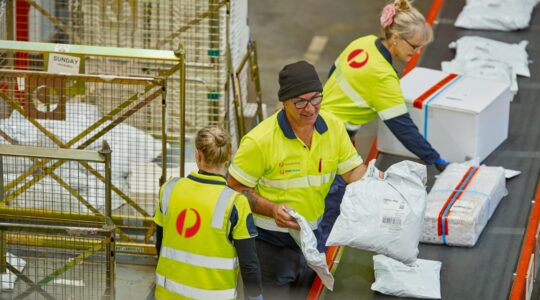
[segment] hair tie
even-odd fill
[[[388,4],[383,8],[382,13],[380,19],[381,25],[384,29],[388,27],[393,23],[393,19],[396,13],[396,9],[394,4]]]

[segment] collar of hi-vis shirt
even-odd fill
[[[296,136],[286,116],[285,110],[281,110],[278,114],[277,117],[278,123],[285,136],[290,139],[296,139]],[[318,114],[315,124],[315,128],[319,134],[322,134],[328,130],[328,127],[326,123],[323,118],[319,115]]]
[[[197,172],[192,172],[186,177],[194,181],[201,183],[207,184],[226,185],[226,180],[223,176],[215,174],[213,174],[203,171],[199,171],[199,173]]]
[[[383,56],[389,63],[391,66],[393,62],[391,54],[387,48],[384,45],[381,38],[377,38],[375,42],[376,47]]]

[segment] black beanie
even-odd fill
[[[305,61],[299,61],[283,67],[279,74],[279,83],[280,87],[278,94],[279,101],[284,101],[311,92],[322,92],[322,86],[317,73],[313,65]]]

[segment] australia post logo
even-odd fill
[[[201,222],[201,218],[199,212],[192,208],[188,208],[190,209],[185,209],[181,211],[177,218],[176,223],[176,227],[177,231],[180,236],[184,236],[186,238],[190,238],[196,235],[200,228]]]
[[[349,53],[347,57],[347,61],[348,65],[352,68],[358,69],[363,67],[363,66],[367,64],[369,57],[368,52],[363,49],[359,48],[360,49],[355,49]]]
[[[283,161],[278,164],[279,172],[280,175],[283,175],[287,173],[296,172],[301,172],[301,167],[300,169],[301,163],[298,161],[287,162]]]

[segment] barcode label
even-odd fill
[[[385,224],[396,225],[401,226],[402,222],[403,221],[399,218],[387,217],[383,217],[382,222]]]

